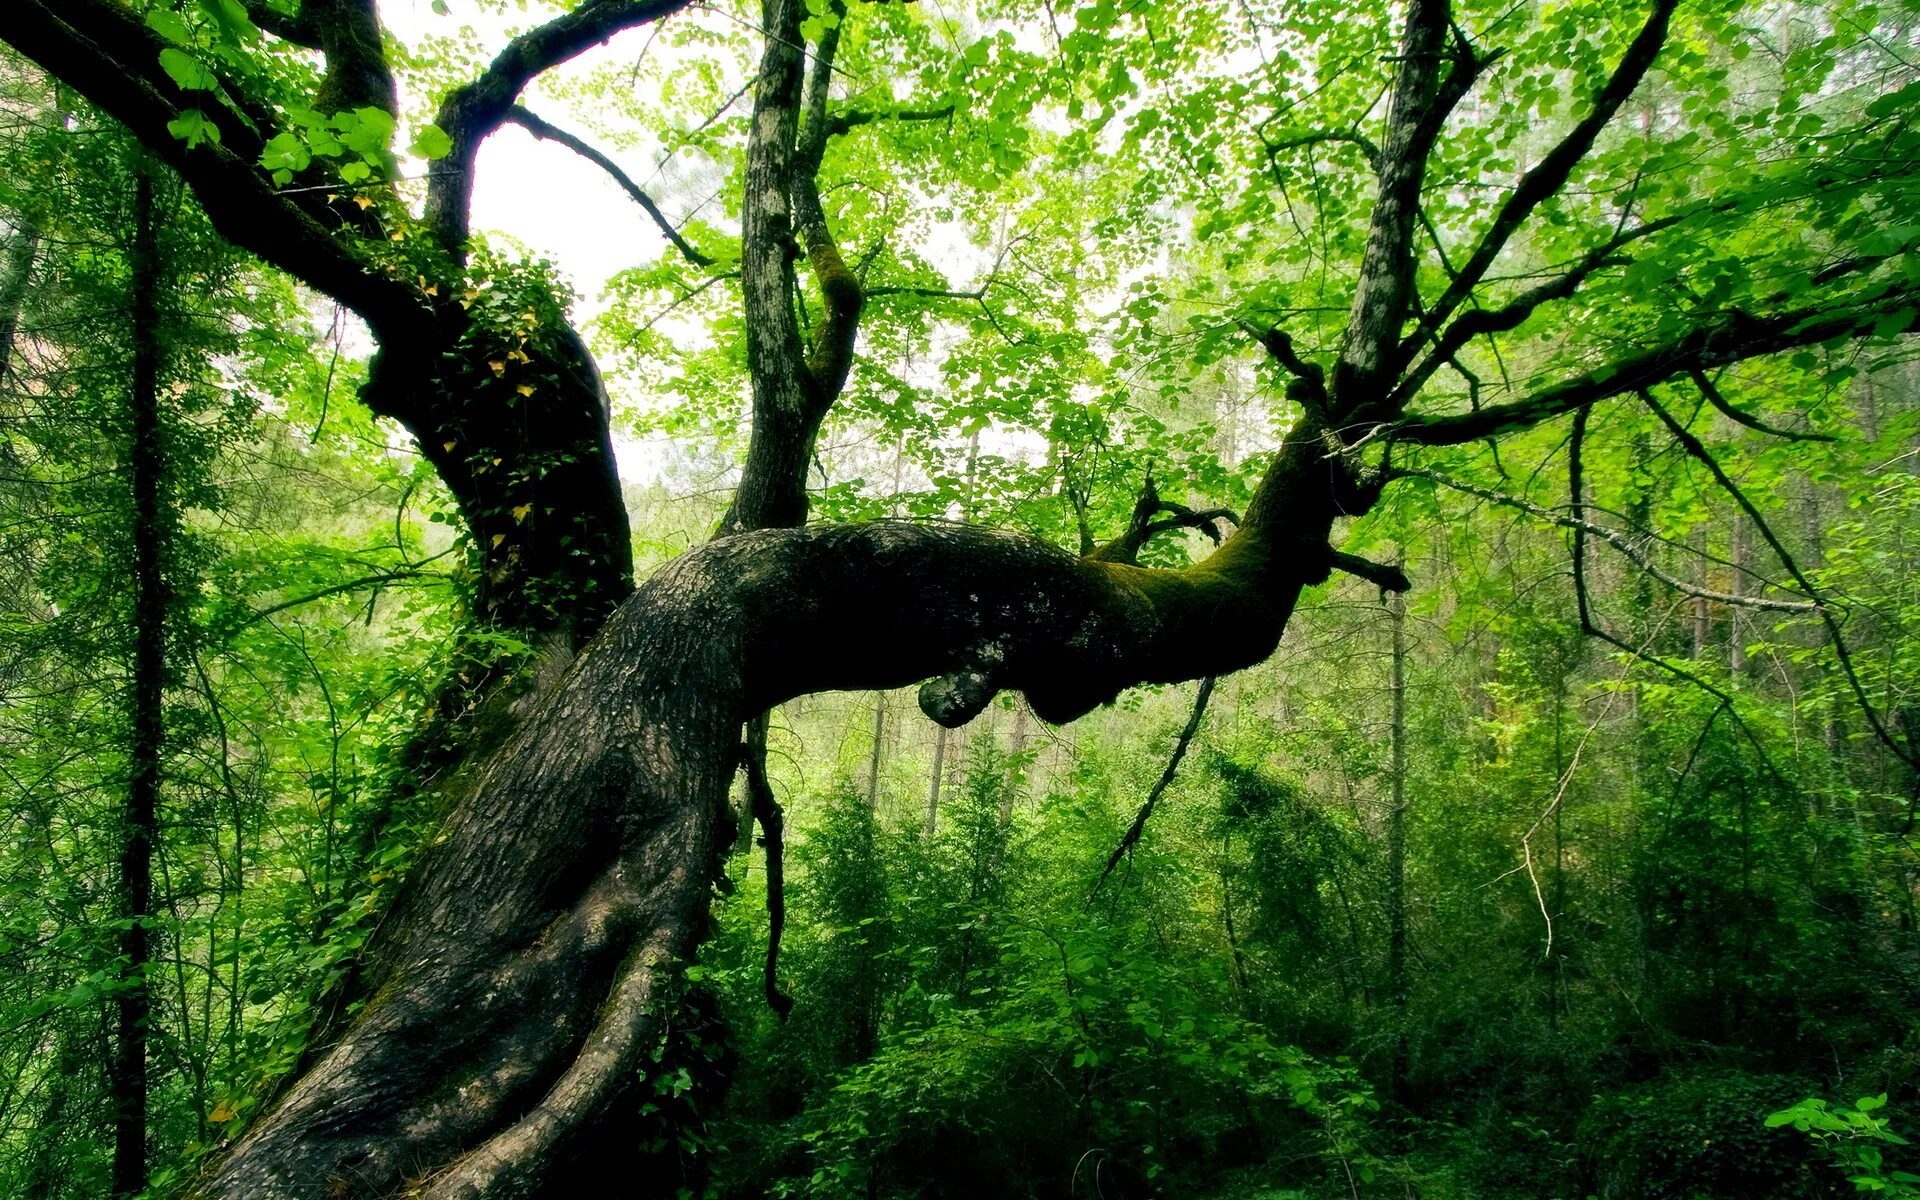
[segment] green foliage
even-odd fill
[[[1887,1094],[1859,1098],[1852,1106],[1812,1097],[1767,1116],[1764,1124],[1770,1129],[1788,1125],[1809,1136],[1839,1167],[1858,1191],[1900,1197],[1920,1196],[1920,1175],[1890,1165],[1887,1152],[1911,1145],[1907,1139],[1893,1132],[1886,1117],[1872,1115],[1887,1106]]]

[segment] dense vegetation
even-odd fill
[[[22,0],[1,15],[0,435],[0,1195],[452,1195],[1713,1198],[1920,1193],[1920,766],[1920,8],[1903,3],[1086,3],[388,3],[354,0]],[[500,174],[581,156],[660,238],[651,258],[554,262],[473,216]]]

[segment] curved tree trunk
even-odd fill
[[[821,690],[893,688],[933,676],[920,695],[928,715],[951,726],[972,717],[1002,688],[1022,689],[1043,718],[1069,721],[1136,682],[1167,682],[1242,668],[1270,654],[1301,585],[1325,577],[1324,556],[1282,565],[1251,526],[1208,561],[1181,573],[1081,560],[1035,540],[972,527],[882,523],[740,533],[669,564],[632,596],[519,728],[480,770],[367,952],[364,1005],[347,1029],[233,1151],[201,1193],[240,1200],[385,1194],[418,1180],[430,1197],[534,1196],[575,1137],[638,1081],[643,1057],[659,1036],[676,964],[689,956],[703,931],[742,722],[782,700]]]

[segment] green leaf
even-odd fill
[[[1907,308],[1882,316],[1875,324],[1873,332],[1874,337],[1889,338],[1904,333],[1913,326],[1916,316],[1920,311],[1913,308]],[[1867,1100],[1861,1100],[1859,1107],[1864,1110],[1868,1108]],[[1885,1103],[1885,1097],[1881,1096],[1878,1103]]]
[[[263,149],[260,165],[272,171],[299,171],[305,169],[311,161],[311,155],[305,143],[293,132],[281,132],[267,142]]]
[[[394,117],[382,109],[369,106],[334,115],[332,122],[339,132],[340,141],[349,149],[364,156],[377,156],[385,152],[390,144],[394,126]]]
[[[182,112],[180,116],[168,122],[167,128],[170,133],[186,142],[189,148],[196,148],[203,140],[217,144],[221,141],[218,127],[199,109],[190,109]]]
[[[147,26],[168,40],[183,45],[191,45],[193,41],[191,32],[182,18],[176,13],[169,10],[159,9],[147,13],[144,19]]]
[[[160,51],[159,64],[178,86],[185,90],[212,90],[216,85],[216,81],[210,69],[193,56],[178,48],[168,47]]]
[[[243,4],[238,0],[198,0],[198,7],[212,21],[222,40],[230,44],[236,45],[256,40],[259,36],[259,31],[249,17]]]
[[[409,149],[410,154],[429,160],[442,159],[452,152],[453,145],[449,136],[435,124],[426,124],[419,129]]]

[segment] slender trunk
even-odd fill
[[[1010,757],[1012,769],[1001,793],[999,816],[1003,824],[1010,822],[1026,776],[1026,769],[1023,760],[1030,737],[1029,721],[1027,707],[1016,698],[1014,702],[1014,717],[1010,740]]]
[[[1395,1009],[1396,1030],[1391,1075],[1391,1093],[1397,1098],[1404,1090],[1407,1057],[1406,1016],[1407,1003],[1406,962],[1407,925],[1405,871],[1407,827],[1407,761],[1405,696],[1405,594],[1395,592],[1390,601],[1392,637],[1391,674],[1391,796],[1387,827],[1388,912],[1387,997]]]
[[[121,979],[116,1002],[117,1039],[110,1074],[115,1134],[112,1173],[114,1194],[131,1197],[147,1187],[147,1050],[152,1001],[147,973],[151,955],[152,867],[163,733],[164,618],[167,600],[163,575],[165,538],[161,493],[165,465],[159,418],[158,256],[152,176],[144,164],[135,172],[135,220],[131,288],[133,352],[130,404],[133,572],[134,586],[130,780],[123,820],[117,919],[123,924],[119,945]]]
[[[886,692],[876,692],[874,698],[872,733],[872,744],[867,773],[866,794],[869,808],[877,812],[880,798],[880,776],[883,764],[886,734],[887,698]]]
[[[1747,591],[1747,570],[1749,555],[1750,531],[1748,521],[1744,514],[1735,513],[1732,518],[1730,586],[1727,591],[1736,596],[1744,596]],[[1732,675],[1737,678],[1745,675],[1749,667],[1744,635],[1741,626],[1741,608],[1730,605],[1728,609],[1729,629],[1729,668]]]
[[[952,732],[946,726],[937,726],[927,804],[925,832],[930,837],[936,833],[948,742]]]
[[[1711,608],[1708,600],[1703,596],[1695,596],[1691,603],[1691,619],[1692,657],[1697,661],[1704,660],[1711,640]],[[1710,588],[1711,584],[1708,576],[1710,566],[1706,556],[1708,549],[1705,528],[1694,531],[1691,541],[1698,571],[1697,582],[1702,589]]]
[[[40,242],[39,230],[29,222],[24,222],[7,243],[4,259],[0,264],[0,386],[4,386],[11,373],[11,363],[19,326],[19,320]]]

